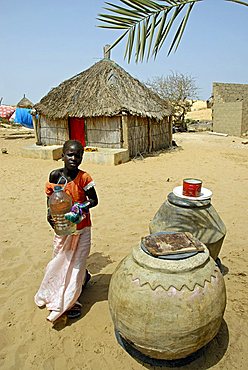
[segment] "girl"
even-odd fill
[[[91,240],[91,223],[90,214],[88,209],[96,206],[98,202],[94,181],[88,173],[83,171],[78,168],[82,161],[84,151],[81,142],[74,140],[69,140],[64,143],[62,158],[64,162],[64,168],[57,169],[51,172],[49,177],[49,181],[46,185],[46,193],[48,197],[52,194],[54,188],[61,178],[65,178],[67,182],[64,189],[71,197],[73,202],[82,203],[87,201],[87,206],[83,220],[77,226],[77,230],[74,234],[66,236],[59,236],[55,234],[54,239],[54,246],[53,259],[48,263],[44,278],[38,291],[35,296],[35,302],[39,307],[46,306],[50,313],[47,319],[53,322],[66,312],[68,318],[75,318],[81,316],[81,304],[77,301],[82,291],[82,284],[86,285],[90,277],[86,269],[86,260],[90,252]],[[49,208],[47,218],[51,226],[54,227],[54,222],[51,216]]]

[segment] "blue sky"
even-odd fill
[[[63,81],[88,68],[103,57],[103,45],[112,43],[120,33],[96,27],[100,22],[96,19],[98,14],[103,12],[104,0],[44,0],[40,1],[32,0],[0,0],[1,24],[0,85],[0,98],[3,97],[2,104],[16,104],[25,94],[34,103],[38,102],[51,88],[56,86]],[[220,0],[203,0],[194,7],[182,40],[177,52],[167,57],[168,44],[164,45],[155,61],[151,59],[147,62],[137,64],[133,61],[128,64],[124,59],[124,42],[114,48],[111,53],[111,58],[133,76],[144,82],[156,76],[167,76],[171,71],[190,75],[195,78],[196,85],[199,89],[199,99],[208,99],[211,94],[213,82],[248,83],[248,25],[248,7]],[[117,4],[117,0],[108,0]]]

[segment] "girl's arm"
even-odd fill
[[[54,170],[50,173],[49,178],[49,182],[55,184],[57,184],[61,176],[63,176],[63,174],[62,169],[57,169],[55,170]]]
[[[85,192],[87,197],[87,201],[88,200],[90,204],[89,203],[88,208],[92,208],[96,206],[98,203],[98,199],[97,194],[94,187],[91,187],[91,188],[86,191]]]

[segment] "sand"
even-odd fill
[[[88,260],[88,268],[93,276],[83,295],[83,314],[80,319],[66,324],[62,322],[54,328],[46,320],[47,312],[36,307],[33,298],[43,277],[44,269],[51,257],[53,232],[46,221],[46,201],[44,193],[44,184],[50,171],[62,165],[61,161],[30,159],[23,159],[20,154],[20,148],[34,142],[33,138],[3,139],[6,129],[1,128],[0,133],[0,148],[7,148],[8,154],[0,153],[1,187],[1,208],[0,225],[1,229],[0,300],[1,304],[0,317],[0,369],[74,370],[78,369],[97,370],[120,370],[157,369],[134,360],[117,342],[108,307],[107,295],[110,278],[117,265],[139,241],[141,237],[147,235],[149,222],[174,187],[181,184],[183,178],[191,176],[201,178],[205,187],[213,191],[212,203],[227,227],[227,234],[219,256],[226,270],[225,280],[228,298],[223,325],[219,334],[203,352],[202,356],[183,368],[188,370],[211,369],[239,370],[248,368],[248,310],[248,269],[247,234],[248,202],[247,181],[248,145],[242,144],[243,139],[232,137],[222,137],[200,133],[179,133],[174,135],[178,148],[148,158],[133,160],[120,166],[80,165],[94,177],[99,198],[99,205],[92,210],[93,228],[93,238],[91,254]]]
[[[185,116],[186,120],[187,119],[198,121],[212,121],[212,109],[210,108],[206,108],[198,110],[188,112]]]

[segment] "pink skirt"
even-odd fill
[[[50,313],[46,320],[53,322],[58,319],[61,315],[75,304],[81,293],[86,274],[86,261],[90,251],[91,241],[91,227],[86,227],[79,232],[81,233],[67,236],[61,236],[55,235],[54,240],[54,251],[53,258],[48,264],[46,268],[45,275],[39,289],[34,298],[36,305],[40,307],[46,306]]]

